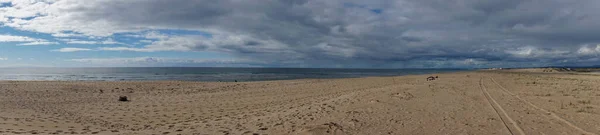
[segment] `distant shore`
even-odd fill
[[[0,134],[180,134],[380,134],[508,134],[512,133],[535,134],[599,134],[600,110],[600,79],[594,75],[578,74],[565,74],[557,72],[543,72],[543,70],[479,70],[475,71],[384,77],[371,77],[332,79],[306,79],[248,82],[146,81],[0,81]],[[439,76],[436,80],[427,81],[428,76]],[[119,97],[126,96],[128,101],[119,101]]]

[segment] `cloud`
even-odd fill
[[[600,44],[594,46],[592,45],[583,45],[582,48],[581,46],[577,52],[578,54],[583,55],[596,55],[600,53]]]
[[[226,33],[214,34],[210,37],[206,37],[202,35],[176,35],[172,36],[159,34],[155,34],[153,31],[143,37],[150,39],[157,39],[156,41],[152,41],[147,45],[141,48],[125,47],[106,47],[100,48],[100,50],[115,51],[132,51],[145,52],[168,51],[209,51],[230,52],[234,53],[241,49],[246,53],[276,53],[278,52],[285,53],[286,51],[282,44],[276,41],[270,40],[263,40],[254,38],[244,35],[231,35]]]
[[[138,42],[145,43],[152,43],[154,41],[150,40],[141,40]]]
[[[68,44],[88,44],[92,45],[97,44],[117,44],[126,45],[126,44],[119,42],[116,41],[111,38],[109,38],[105,40],[97,41],[99,40],[93,41],[95,40],[88,40],[72,39],[66,38],[68,39],[58,39],[56,40],[62,41]]]
[[[64,42],[68,44],[97,44],[100,42],[94,41],[83,40],[75,39],[70,39],[66,38],[68,39],[56,39],[63,42]]]
[[[53,50],[51,51],[62,52],[71,52],[86,51],[90,51],[93,49],[81,48],[60,48],[62,49]]]
[[[100,44],[121,44],[126,45],[124,43],[118,42],[112,39],[113,38],[109,38],[105,40],[100,42]]]
[[[8,60],[8,58],[6,58],[0,57],[0,60]]]
[[[18,44],[20,46],[29,46],[44,45],[54,45],[58,44],[58,42],[54,42],[42,41],[36,41],[34,42],[33,42]]]
[[[369,1],[348,0],[250,1],[229,0],[209,1],[204,0],[190,1],[178,0],[168,1],[156,0],[134,1],[109,0],[97,1],[63,0],[34,1],[32,2],[11,1],[12,7],[0,7],[0,24],[20,30],[52,34],[56,37],[99,37],[108,41],[65,41],[74,44],[118,44],[107,39],[120,35],[137,39],[142,46],[121,46],[98,48],[107,51],[135,51],[146,52],[169,51],[214,51],[229,54],[236,57],[285,65],[333,66],[342,65],[349,67],[411,67],[434,66],[462,66],[466,63],[482,65],[497,66],[489,63],[499,63],[505,66],[521,65],[528,62],[532,65],[556,65],[573,64],[577,61],[591,61],[590,54],[597,54],[593,45],[600,44],[600,13],[595,9],[600,5],[600,1],[586,0],[573,1],[553,0],[454,0],[443,4],[436,0],[391,0]],[[194,34],[183,34],[164,32],[171,30],[178,30],[208,33],[210,36]]]
[[[70,44],[98,44],[98,42],[94,41],[85,41],[76,40],[72,41],[68,41],[65,43]]]
[[[568,55],[569,53],[569,51],[556,50],[552,49],[541,49],[527,46],[525,47],[518,48],[514,50],[506,50],[506,53],[510,54],[515,57],[532,58],[545,58],[558,57],[562,55]]]
[[[34,38],[22,36],[6,35],[0,35],[0,42],[34,42],[47,41],[43,39],[41,39]]]
[[[62,37],[60,38],[65,37],[80,37],[84,36],[80,34],[66,33],[52,33],[54,34],[50,34],[54,37]]]
[[[145,48],[137,48],[121,47],[102,47],[97,49],[100,49],[98,50],[111,51],[128,51],[145,52],[152,52],[156,51],[156,50]]]
[[[173,58],[149,57],[135,57],[131,58],[95,58],[73,59],[67,61],[70,61],[90,64],[98,66],[159,66],[202,66],[217,65],[231,67],[241,67],[239,66],[248,67],[257,67],[255,66],[261,63],[258,63],[245,60],[221,59],[195,59]]]

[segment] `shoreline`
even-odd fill
[[[599,134],[600,130],[594,123],[600,123],[600,99],[599,78],[593,76],[549,73],[539,74],[535,73],[483,71],[480,70],[433,74],[440,77],[430,82],[425,79],[432,74],[410,75],[387,77],[372,77],[325,79],[306,79],[240,82],[153,81],[0,81],[0,121],[0,134],[130,134],[505,134],[520,129],[526,134]],[[124,103],[117,100],[121,96],[127,96],[129,101]],[[505,111],[493,111],[498,108]]]
[[[222,83],[235,82],[233,81],[204,81],[184,80],[0,80],[0,82],[186,82],[209,83]],[[378,76],[366,76],[350,77],[328,78],[305,78],[287,79],[283,79],[267,80],[237,81],[240,82],[259,82],[280,81],[304,80],[322,80],[333,79],[331,80],[338,79],[352,79],[363,78],[384,77],[382,78],[388,77],[392,77],[415,76],[426,75],[445,74],[460,73],[475,72],[486,71],[484,70],[464,70],[460,71],[453,71],[445,72],[433,73],[411,74],[400,75]]]
[[[363,69],[333,69],[311,68],[269,68],[265,69],[261,68],[188,68],[184,69],[176,68],[87,68],[70,69],[56,68],[50,69],[42,69],[38,70],[30,69],[24,69],[0,70],[0,80],[23,81],[52,81],[56,80],[61,81],[167,81],[176,80],[189,81],[212,82],[225,81],[223,82],[247,81],[282,80],[307,79],[351,78],[373,76],[395,76],[400,75],[423,74],[438,72],[446,72],[461,71],[457,69]]]

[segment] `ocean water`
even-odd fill
[[[274,80],[317,78],[321,79],[328,78],[346,78],[376,76],[393,76],[419,74],[439,73],[448,72],[461,71],[465,69],[359,69],[305,68],[234,68],[200,67],[129,67],[127,68],[0,68],[0,80],[31,80],[74,81],[134,81],[157,80],[171,80],[194,81],[223,81],[227,82],[234,81],[251,81]]]

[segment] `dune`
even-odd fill
[[[327,134],[339,135],[354,134],[554,134],[600,134],[600,77],[589,74],[568,74],[538,70],[509,71],[505,70],[490,70],[426,75],[415,75],[391,77],[376,77],[333,79],[312,79],[248,82],[196,82],[174,81],[109,82],[81,81],[0,81],[0,134],[122,134],[126,135],[165,134],[269,134],[273,135],[282,134],[314,135]],[[440,76],[432,81],[425,80],[429,76]],[[127,100],[121,99],[125,95]]]

